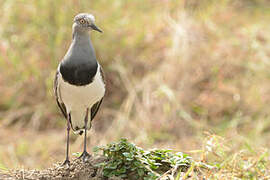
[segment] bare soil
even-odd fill
[[[92,156],[88,161],[84,163],[82,160],[78,159],[73,159],[71,162],[69,168],[66,164],[66,166],[62,166],[60,162],[53,165],[54,166],[44,170],[27,170],[23,169],[17,170],[11,170],[7,173],[1,173],[0,171],[0,179],[7,180],[15,180],[19,179],[32,180],[83,180],[121,180],[118,178],[107,178],[103,177],[102,172],[102,168],[99,168],[94,165],[96,165],[107,160],[104,156]]]

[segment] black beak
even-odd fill
[[[91,24],[90,27],[94,30],[98,31],[98,32],[102,33],[103,31],[96,26],[95,24]]]

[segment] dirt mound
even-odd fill
[[[85,163],[78,159],[75,159],[71,161],[70,167],[66,166],[61,166],[61,163],[54,164],[53,167],[49,168],[45,170],[23,170],[25,169],[11,171],[8,173],[0,173],[0,179],[11,180],[15,179],[36,180],[70,180],[102,180],[107,179],[102,176],[102,169],[95,166],[96,165],[102,162],[106,161],[106,157],[102,156],[95,156],[97,157],[92,157]],[[114,179],[109,179],[112,180],[116,180],[119,178],[112,178]]]

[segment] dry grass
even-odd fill
[[[108,84],[107,96],[90,133],[89,147],[104,144],[126,136],[140,146],[147,148],[154,147],[168,147],[180,151],[194,152],[194,158],[217,165],[219,169],[208,174],[214,179],[232,177],[249,179],[269,176],[269,167],[270,127],[269,103],[270,99],[269,61],[270,51],[270,3],[265,0],[232,1],[224,0],[217,2],[208,0],[179,2],[173,1],[97,1],[93,2],[83,1],[35,1],[1,0],[2,13],[0,17],[0,95],[0,168],[11,168],[23,166],[31,168],[36,167],[44,168],[53,162],[64,158],[65,123],[54,102],[52,83],[56,67],[68,47],[71,37],[71,20],[77,12],[91,12],[96,15],[97,23],[106,32],[101,35],[93,34],[93,40],[99,59],[105,68]],[[72,135],[72,152],[80,151],[82,139]],[[215,147],[220,154],[207,146],[209,142]],[[211,132],[205,136],[204,131]]]

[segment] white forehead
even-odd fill
[[[90,22],[94,23],[95,21],[95,17],[91,14],[85,13],[81,13],[79,14],[74,17],[74,21],[76,21],[83,18],[84,19],[88,21],[89,22]]]

